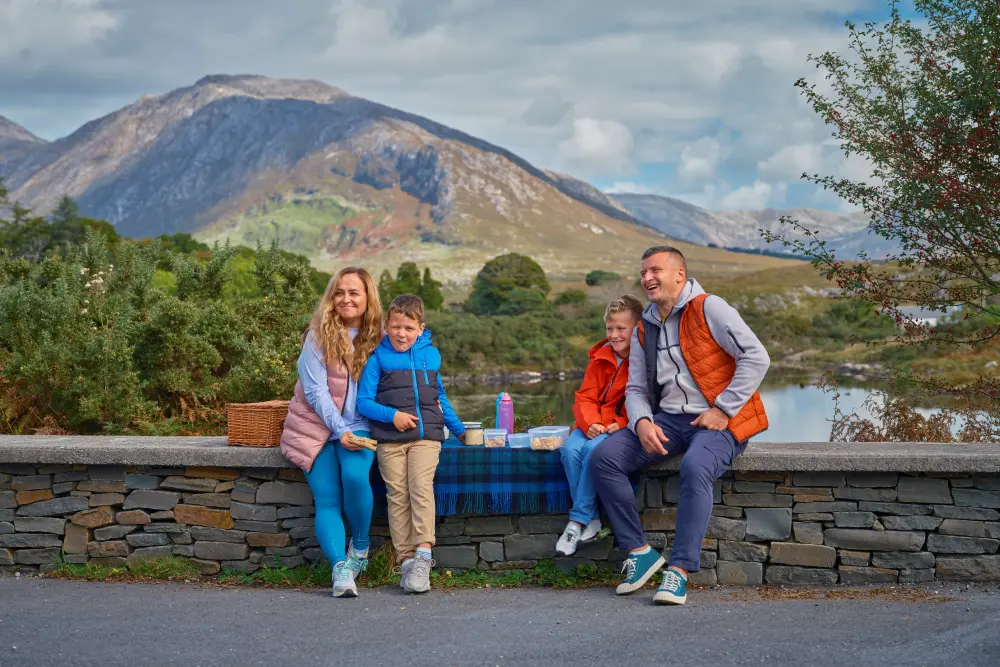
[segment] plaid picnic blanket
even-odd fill
[[[465,446],[453,437],[443,443],[434,483],[437,516],[472,514],[480,515],[509,514],[566,513],[572,504],[569,487],[558,451],[537,451],[526,448],[487,448],[480,446]],[[386,489],[376,463],[372,468],[371,482],[376,498],[376,514],[384,513]]]

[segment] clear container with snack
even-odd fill
[[[530,445],[533,450],[540,450],[549,451],[557,449],[563,445],[569,434],[570,430],[568,426],[542,426],[529,429],[528,434],[530,437]]]
[[[511,448],[529,448],[531,444],[531,436],[527,433],[512,433],[507,436],[507,445]]]
[[[485,447],[490,448],[501,448],[506,445],[507,429],[492,429],[488,428],[483,430]]]

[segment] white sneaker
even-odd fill
[[[578,542],[581,536],[581,525],[574,521],[570,521],[556,544],[556,552],[561,555],[565,556],[569,556],[576,552]]]
[[[410,593],[423,593],[428,591],[432,588],[429,579],[431,569],[435,563],[432,559],[417,555],[414,559],[405,580],[406,582],[405,590]]]
[[[408,593],[411,592],[408,587],[408,582],[410,575],[410,571],[414,563],[414,558],[407,558],[397,569],[397,573],[401,575],[399,584],[403,591]]]
[[[602,524],[599,518],[595,518],[588,523],[583,530],[579,540],[581,542],[587,542],[596,538],[602,529]]]
[[[342,597],[357,597],[357,590],[355,580],[355,573],[354,568],[348,566],[347,563],[342,561],[334,567],[333,576],[333,585],[332,596],[337,598]]]

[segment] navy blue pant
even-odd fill
[[[697,415],[673,415],[660,412],[654,416],[654,422],[661,427],[669,440],[664,446],[669,455],[683,454],[680,466],[680,489],[673,549],[667,563],[693,572],[699,570],[702,545],[712,511],[714,481],[725,473],[735,456],[742,452],[745,443],[739,445],[729,431],[715,431],[690,425]],[[598,494],[608,515],[620,549],[624,551],[640,548],[647,544],[636,505],[634,492],[628,477],[648,466],[663,460],[666,456],[649,454],[642,447],[638,437],[630,429],[623,429],[610,436],[596,448],[591,458],[591,469]]]

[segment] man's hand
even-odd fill
[[[407,413],[397,410],[393,417],[393,424],[398,431],[403,432],[415,428],[418,422],[416,417]]]
[[[358,451],[362,448],[355,444],[350,440],[353,435],[351,431],[345,431],[339,439],[342,446],[346,449],[352,451]]]
[[[605,429],[605,434],[610,435],[620,430],[621,427],[616,423],[613,423]]]
[[[699,415],[690,425],[705,428],[709,430],[724,430],[728,428],[729,418],[726,414],[719,409],[713,407]]]
[[[605,428],[602,424],[598,423],[593,423],[588,429],[585,434],[588,439],[592,439],[605,432]]]
[[[647,453],[655,455],[667,455],[667,451],[663,445],[669,441],[663,430],[649,419],[641,419],[636,426],[636,432],[643,448]]]

